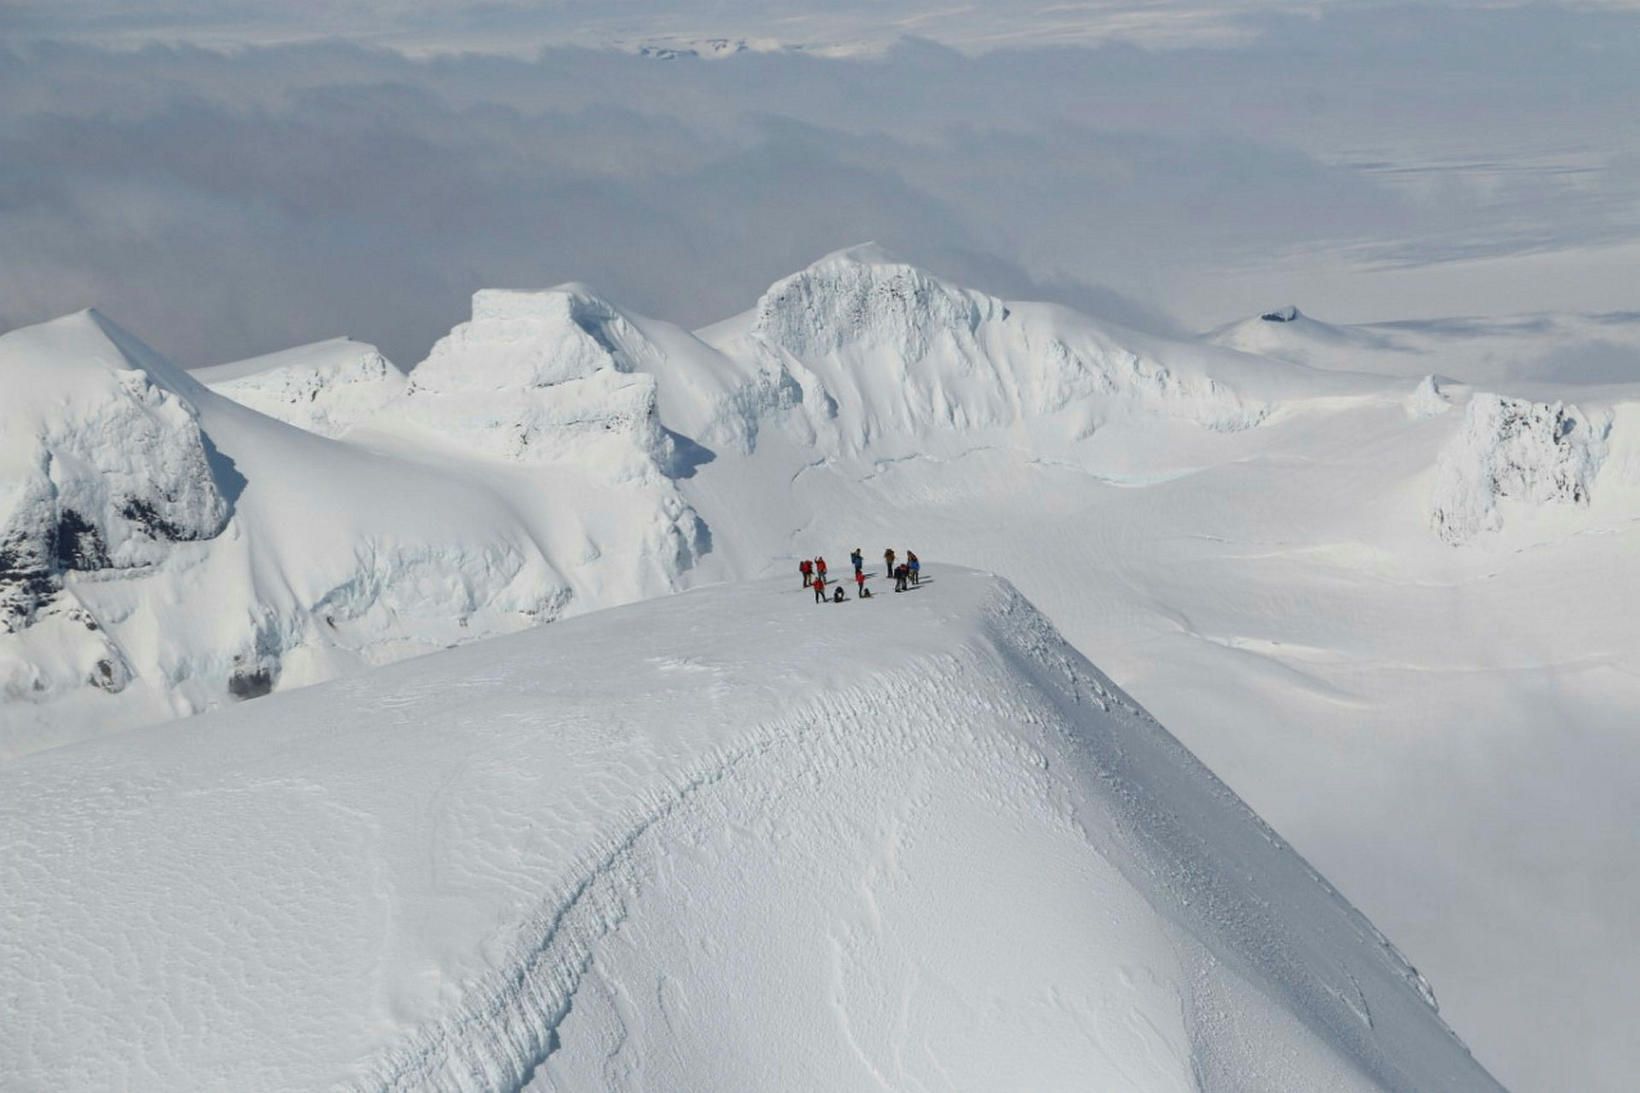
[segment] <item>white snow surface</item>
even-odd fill
[[[0,828],[16,834],[0,851],[0,1050],[12,1089],[457,1089],[1500,1089],[1438,1018],[1424,980],[1355,909],[1001,579],[932,564],[920,589],[820,607],[788,577],[696,592],[607,612],[196,718],[31,756],[0,770]]]
[[[1331,326],[1303,315],[1262,324],[1286,345],[1154,338],[1047,305],[1000,300],[908,267],[873,248],[851,248],[779,282],[748,312],[694,333],[627,311],[583,286],[478,295],[473,313],[386,403],[331,439],[289,427],[201,388],[123,334],[84,352],[41,327],[0,337],[0,361],[34,353],[26,414],[0,400],[6,452],[37,452],[55,407],[108,398],[105,372],[143,372],[174,397],[177,452],[191,407],[227,521],[211,538],[141,545],[159,558],[131,569],[47,565],[32,623],[0,638],[0,753],[10,756],[236,701],[235,692],[285,691],[428,650],[700,585],[790,574],[798,557],[826,553],[837,571],[854,545],[875,565],[887,545],[1003,573],[1393,935],[1440,988],[1447,1013],[1504,1081],[1519,1089],[1624,1088],[1640,1063],[1632,1030],[1640,955],[1629,909],[1640,897],[1625,861],[1640,820],[1634,710],[1639,709],[1640,383],[1624,376],[1626,322],[1586,316]],[[1553,352],[1566,333],[1614,339],[1575,382]],[[323,367],[316,389],[288,383],[264,363],[240,368],[266,390],[315,390],[315,404],[337,404]]]

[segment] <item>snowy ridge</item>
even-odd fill
[[[1436,471],[1430,520],[1438,535],[1448,543],[1461,544],[1481,532],[1498,530],[1503,522],[1499,502],[1508,499],[1536,506],[1551,504],[1586,505],[1605,454],[1611,423],[1610,414],[1593,420],[1573,405],[1539,403],[1478,392],[1468,403],[1459,432],[1442,449]]]
[[[1004,582],[941,566],[916,594],[819,609],[786,580],[699,592],[617,610],[173,725],[31,757],[0,771],[0,817],[37,835],[0,852],[0,911],[28,928],[0,940],[0,966],[17,999],[0,1046],[27,1082],[56,1087],[112,1077],[130,1089],[170,1088],[204,1072],[237,1088],[456,1089],[860,1087],[927,1084],[1194,1088],[1497,1089],[1440,1021],[1418,976],[1358,913]],[[124,818],[64,869],[37,872],[46,846],[77,844],[96,817],[77,804],[94,783]],[[66,1015],[45,1004],[66,983],[85,1003]],[[213,988],[224,968],[260,986],[254,993]],[[235,946],[245,915],[256,916],[258,944]],[[213,840],[186,836],[208,812]]]

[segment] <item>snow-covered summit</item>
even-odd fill
[[[321,435],[340,436],[378,414],[404,392],[406,377],[373,346],[346,338],[337,338],[236,362],[193,371],[191,375],[217,393],[274,418]]]
[[[974,339],[981,324],[1007,310],[996,298],[951,285],[915,267],[899,261],[875,244],[865,244],[830,254],[800,272],[774,283],[756,304],[752,331],[770,344],[799,358],[823,356],[855,347],[888,351],[905,365],[914,365],[938,350],[970,357],[979,351]]]
[[[30,834],[0,848],[0,970],[8,998],[0,1055],[24,1087],[455,1089],[1023,1088],[1493,1090],[1498,1087],[1439,1019],[1424,981],[1372,925],[1003,581],[938,565],[916,592],[820,607],[786,579],[711,589],[617,610],[171,725],[30,757],[0,771],[0,827]]]
[[[984,443],[984,433],[1028,427],[1056,450],[1084,438],[1109,420],[1135,415],[1186,421],[1208,429],[1233,431],[1255,425],[1270,409],[1262,392],[1236,390],[1236,381],[1213,375],[1199,353],[1184,349],[1166,361],[1152,351],[1150,340],[1050,305],[1008,301],[951,283],[868,244],[835,252],[771,286],[748,313],[700,332],[703,339],[726,355],[790,374],[802,392],[802,406],[815,444],[838,455],[873,450],[896,456],[909,446]],[[1240,362],[1216,361],[1235,373]]]
[[[670,440],[657,417],[655,380],[636,366],[655,352],[619,311],[575,285],[539,293],[487,290],[474,294],[472,318],[436,342],[427,358],[412,370],[403,408],[410,418],[474,452],[525,462],[567,460],[603,464],[625,479],[662,475],[672,457]]]
[[[1368,325],[1339,325],[1318,320],[1289,305],[1228,325],[1207,335],[1210,342],[1247,353],[1317,369],[1348,369],[1371,372],[1386,359],[1395,360],[1418,355],[1412,341],[1381,328]],[[1421,367],[1427,372],[1431,364],[1426,360]],[[1401,366],[1416,369],[1417,363]]]
[[[30,626],[37,608],[58,594],[65,574],[73,571],[130,570],[159,563],[176,543],[216,537],[229,517],[232,472],[223,466],[201,430],[193,398],[203,393],[195,382],[94,310],[0,336],[0,523],[0,634]],[[105,686],[114,683],[112,663],[97,674]]]

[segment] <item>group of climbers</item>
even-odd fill
[[[916,586],[920,579],[920,561],[914,551],[907,550],[904,561],[896,565],[896,553],[891,547],[884,551],[885,572],[895,579],[895,592],[907,591],[909,587]]]
[[[920,561],[915,553],[908,550],[903,561],[896,565],[896,552],[890,548],[884,551],[885,572],[895,580],[895,592],[903,592],[920,583]],[[816,604],[827,601],[828,567],[823,555],[800,560],[799,566],[804,588],[813,588]],[[858,599],[872,598],[867,586],[863,552],[858,547],[850,552],[850,561],[853,567]],[[831,591],[830,602],[840,603],[846,600],[843,586],[839,585]]]

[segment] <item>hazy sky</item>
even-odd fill
[[[1640,257],[1640,15],[1620,5],[1553,7],[1114,3],[980,5],[935,19],[914,5],[873,3],[807,8],[726,3],[646,4],[454,5],[407,1],[118,4],[100,0],[0,3],[0,328],[95,304],[191,366],[346,332],[374,342],[407,366],[464,313],[473,289],[585,280],[635,309],[698,324],[749,306],[766,283],[833,249],[870,238],[948,275],[1003,294],[1051,297],[1137,325],[1198,329],[1287,302],[1338,320],[1555,309],[1640,309],[1632,271]],[[636,47],[712,34],[825,48],[749,51],[719,60],[638,57]]]

